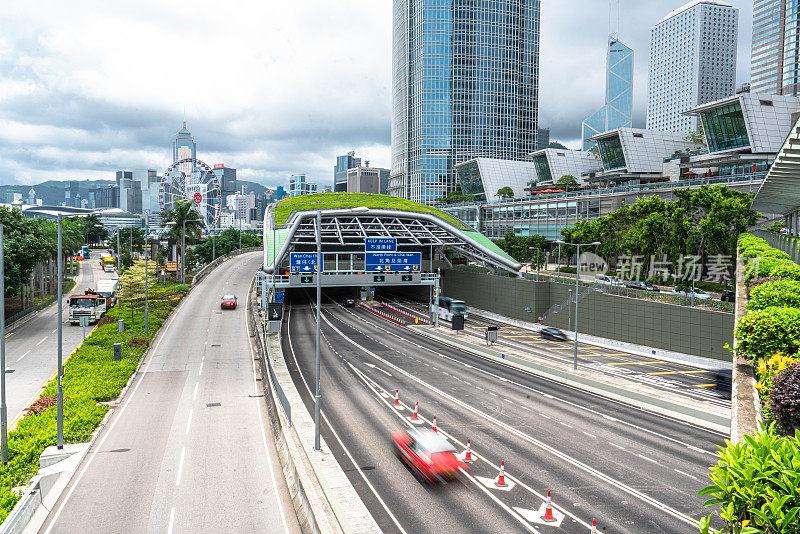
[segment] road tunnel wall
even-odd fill
[[[596,336],[652,347],[658,349],[729,361],[732,357],[724,345],[733,343],[734,314],[698,308],[693,308],[596,292],[592,292],[580,302],[579,317],[580,332]],[[442,271],[443,295],[464,300],[467,305],[523,321],[534,322],[553,305],[567,301],[571,285],[542,281],[538,282],[508,277],[461,270]],[[570,311],[574,318],[574,308],[570,307],[547,316],[542,323],[566,330],[571,325]]]

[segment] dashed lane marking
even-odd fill
[[[669,362],[661,361],[636,361],[634,362],[613,362],[606,364],[609,365],[637,365],[658,364],[664,364]]]
[[[622,446],[616,444],[612,442],[608,442],[608,444],[612,446],[621,450],[626,450],[626,448]]]
[[[661,375],[682,374],[688,374],[707,373],[712,371],[706,370],[689,370],[687,371],[672,371],[652,372],[644,373],[650,375]]]

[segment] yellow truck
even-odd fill
[[[103,271],[108,272],[114,272],[115,268],[115,260],[113,256],[101,256],[101,264]]]

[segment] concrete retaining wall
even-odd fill
[[[631,298],[598,292],[593,292],[580,301],[579,316],[579,331],[590,335],[632,343],[664,350],[727,361],[731,361],[731,353],[724,345],[733,343],[734,314]],[[471,306],[522,321],[534,322],[552,306],[568,300],[570,285],[546,281],[537,282],[523,279],[458,270],[443,271],[442,283],[444,295],[463,300]],[[545,317],[543,324],[565,329],[571,324],[569,307]]]

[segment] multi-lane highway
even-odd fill
[[[55,375],[57,360],[57,316],[58,306],[54,304],[38,312],[31,318],[24,319],[15,327],[7,331],[6,346],[6,371],[8,414],[12,423],[20,417],[46,382]],[[116,273],[104,273],[99,265],[99,254],[93,259],[79,262],[80,268],[75,287],[62,301],[63,326],[62,333],[62,351],[65,358],[83,341],[83,327],[71,326],[68,321],[69,306],[67,297],[74,293],[84,293],[86,288],[95,288],[98,280],[116,277]],[[86,328],[86,335],[90,333],[91,328]]]
[[[662,359],[630,353],[623,349],[597,346],[590,343],[579,342],[578,358],[580,366],[610,377],[627,380],[653,388],[676,394],[717,407],[730,408],[730,400],[715,390],[714,370],[684,363],[666,361]],[[465,333],[480,340],[484,339],[486,327],[490,325],[498,326],[498,340],[495,344],[495,348],[505,347],[514,350],[516,354],[527,355],[531,360],[572,366],[573,362],[573,341],[562,342],[544,339],[535,331],[494,320],[472,313],[465,325]],[[385,299],[393,305],[405,308],[424,317],[428,316],[426,306],[412,300],[389,294]]]
[[[540,378],[518,370],[487,361],[423,337],[363,310],[346,308],[327,298],[322,312],[322,386],[325,439],[382,528],[387,532],[511,532],[588,532],[593,518],[597,518],[601,532],[696,533],[692,519],[703,515],[702,500],[694,495],[706,484],[707,467],[715,461],[715,446],[723,443],[724,436]],[[422,425],[428,429],[435,414],[441,432],[461,452],[469,437],[477,460],[457,484],[433,488],[420,484],[392,453],[390,433],[413,426],[409,416],[415,402],[419,402]],[[303,294],[294,293],[289,300],[284,330],[284,354],[295,382],[310,410],[314,374],[314,315],[312,302]],[[551,490],[557,517],[564,519],[556,525],[541,521],[546,491]],[[493,485],[502,459],[513,487],[502,491]],[[391,405],[395,390],[399,390],[401,409]]]
[[[189,294],[163,326],[128,391],[91,448],[45,522],[41,532],[300,532],[277,458],[258,385],[247,327],[245,305],[248,289],[262,255],[253,253],[230,259],[212,272]],[[221,294],[236,293],[241,305],[235,310],[219,310]]]

